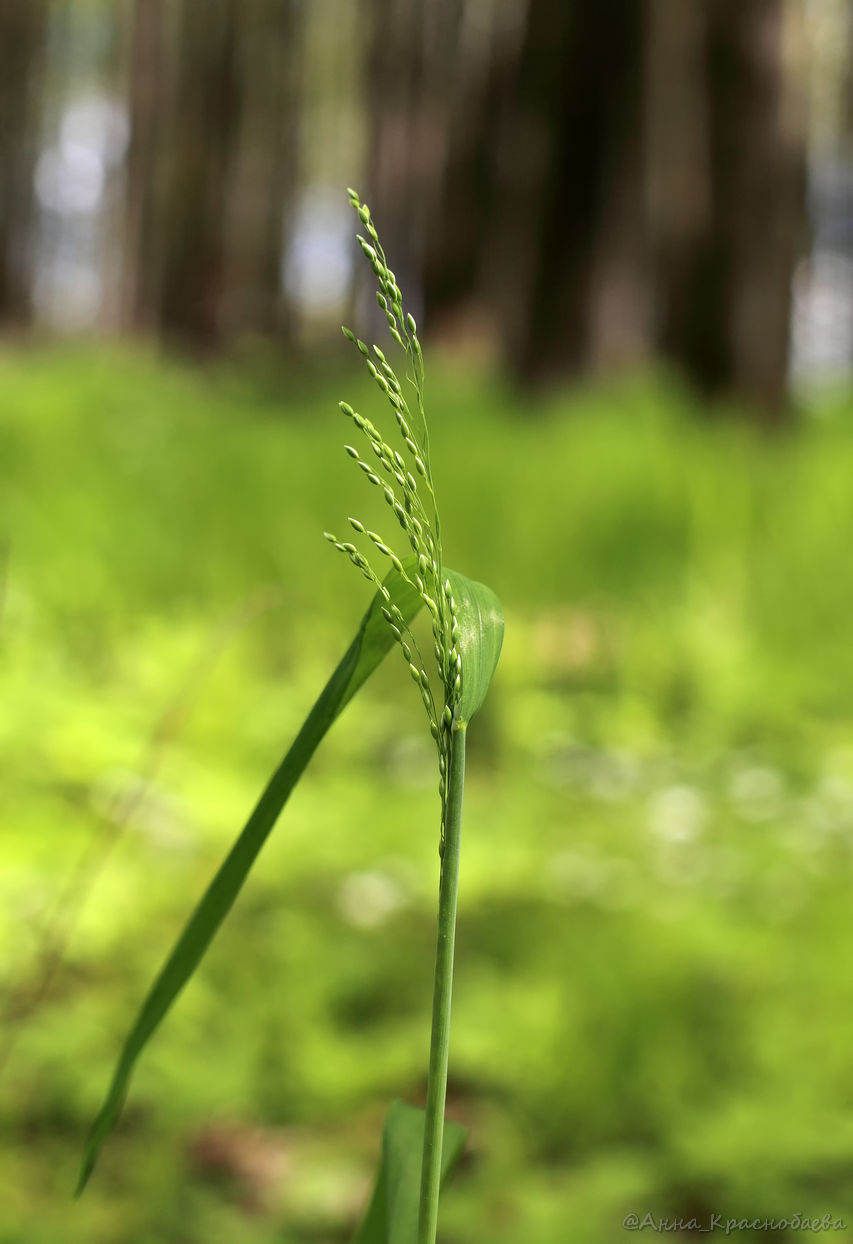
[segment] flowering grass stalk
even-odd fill
[[[444,574],[439,514],[431,466],[425,404],[423,357],[414,318],[404,312],[401,293],[388,263],[367,206],[350,190],[350,200],[366,233],[357,239],[376,276],[378,305],[385,314],[390,335],[405,354],[409,394],[380,348],[368,346],[346,327],[343,334],[356,346],[377,386],[390,405],[399,435],[400,449],[390,447],[372,423],[343,402],[340,407],[364,437],[377,462],[364,461],[353,446],[344,447],[374,486],[380,487],[410,548],[413,561],[409,570],[387,541],[352,517],[348,523],[385,558],[417,594],[431,617],[436,677],[434,685],[413,634],[392,603],[369,558],[352,543],[326,536],[376,587],[387,603],[381,608],[421,695],[437,748],[441,807],[439,908],[431,1038],[418,1215],[418,1244],[433,1244],[436,1237],[441,1173],[447,1076],[467,723],[482,701],[498,657],[503,624],[498,603],[488,588],[466,584],[464,592],[469,615],[473,588],[479,611],[489,614],[488,636],[479,635],[475,656],[489,655],[485,663],[474,661],[473,693],[466,702],[464,689],[468,676],[461,649],[459,612],[451,578]]]
[[[394,447],[371,421],[343,401],[340,408],[361,437],[361,448],[344,447],[373,487],[380,489],[402,536],[404,552],[353,516],[348,521],[362,545],[324,533],[374,586],[374,597],[354,638],[188,922],[144,1000],[120,1054],[105,1100],[94,1122],[83,1158],[77,1194],[85,1187],[104,1140],[119,1116],[138,1057],[197,967],[235,899],[290,794],[328,729],[393,645],[399,648],[422,700],[437,753],[440,804],[438,929],[426,1111],[422,1112],[398,1102],[390,1107],[383,1135],[382,1157],[373,1196],[354,1244],[435,1244],[441,1183],[461,1151],[465,1131],[444,1119],[447,1077],[466,731],[489,687],[500,652],[504,623],[499,603],[491,590],[445,567],[426,421],[423,356],[414,319],[404,311],[401,292],[383,251],[368,209],[353,190],[349,197],[365,231],[358,239],[378,281],[377,297],[393,341],[402,349],[406,367],[403,384],[379,346],[369,347],[346,327],[343,333],[357,349],[394,416]],[[411,626],[422,607],[431,619],[432,660],[425,660]],[[389,568],[383,576],[373,566],[377,554]]]

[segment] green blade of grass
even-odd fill
[[[425,1111],[396,1100],[389,1108],[383,1131],[381,1161],[372,1199],[352,1244],[416,1244],[418,1227],[418,1209],[425,1116]],[[447,1122],[444,1129],[441,1170],[442,1183],[446,1181],[462,1153],[467,1133],[459,1124]]]
[[[319,697],[282,762],[269,781],[249,819],[193,913],[145,999],[123,1046],[106,1098],[96,1118],[86,1144],[76,1194],[80,1195],[90,1176],[103,1143],[118,1118],[137,1059],[198,966],[214,936],[237,897],[250,870],[288,798],[328,729],[387,653],[395,639],[380,611],[384,600],[377,591],[350,646]],[[384,580],[392,600],[407,621],[413,619],[423,604],[416,589],[394,570]],[[411,563],[403,565],[413,575]]]
[[[481,708],[492,680],[501,651],[504,629],[504,618],[500,603],[494,592],[484,584],[474,581],[455,571],[445,570],[455,602],[459,626],[458,646],[462,655],[463,676],[461,701],[459,707],[459,724],[467,724]]]

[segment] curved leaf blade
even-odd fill
[[[452,570],[446,570],[446,575],[450,582],[459,623],[459,645],[463,665],[462,695],[458,725],[467,724],[481,708],[494,675],[501,651],[504,631],[504,618],[501,605],[495,593],[488,587]]]
[[[419,1202],[425,1111],[396,1100],[389,1108],[383,1131],[381,1161],[374,1192],[366,1214],[352,1244],[417,1244]],[[442,1185],[446,1182],[462,1153],[467,1135],[466,1129],[449,1119],[445,1122],[442,1153]]]
[[[101,1147],[120,1114],[136,1062],[177,997],[195,971],[233,903],[288,798],[328,729],[388,652],[395,640],[381,612],[382,597],[377,591],[350,646],[319,697],[282,762],[271,777],[247,823],[195,909],[145,999],[121,1051],[106,1098],[94,1122],[84,1152],[76,1193],[79,1197],[89,1179]],[[394,602],[408,622],[418,613],[422,602],[416,589],[394,570],[384,580]]]

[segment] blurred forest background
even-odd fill
[[[835,1216],[853,1228],[853,925],[853,654],[846,622],[853,612],[853,4],[828,0],[0,0],[0,1060],[0,1244],[202,1244],[347,1241],[366,1198],[386,1102],[424,1096],[437,880],[435,762],[415,695],[390,661],[326,740],[201,970],[143,1060],[121,1123],[82,1202],[69,1202],[83,1140],[133,1012],[183,922],[351,636],[367,597],[321,536],[371,504],[347,465],[337,399],[380,412],[338,326],[385,343],[344,187],[363,193],[425,343],[434,453],[449,563],[495,587],[507,607],[507,643],[492,698],[471,732],[449,1111],[471,1129],[470,1147],[442,1213],[445,1241],[611,1244],[628,1212],[673,1218]]]

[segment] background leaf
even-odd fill
[[[396,1100],[390,1105],[383,1131],[381,1162],[372,1200],[352,1244],[417,1244],[418,1211],[425,1114],[424,1110]],[[445,1121],[442,1151],[442,1185],[447,1180],[463,1151],[467,1133],[465,1128],[451,1121]]]
[[[118,1118],[136,1061],[200,962],[235,899],[288,798],[328,729],[393,645],[394,637],[380,611],[383,599],[377,591],[351,645],[313,707],[286,756],[269,781],[247,823],[196,908],[143,1003],[123,1047],[107,1096],[96,1118],[85,1148],[77,1190],[79,1196],[88,1180],[104,1140]],[[394,602],[408,622],[418,613],[422,603],[418,592],[395,570],[384,580]]]

